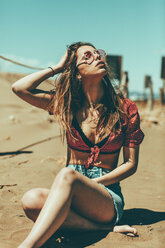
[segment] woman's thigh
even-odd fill
[[[107,190],[99,184],[76,171],[77,175],[77,180],[74,182],[73,187],[73,194],[71,207],[79,214],[91,220],[98,222],[108,222],[112,221],[115,216],[115,209],[113,200],[111,196]]]
[[[50,190],[45,188],[35,188],[30,190],[24,195],[24,197],[23,204],[25,212],[28,218],[35,222],[46,201],[49,194]],[[70,228],[74,230],[76,229],[83,230],[102,230],[100,229],[106,230],[110,230],[111,229],[111,225],[105,225],[94,222],[82,216],[77,213],[72,209],[70,209],[70,210],[67,217],[64,222],[60,228],[65,230],[66,229],[70,229]]]
[[[113,200],[111,196],[106,189],[99,184],[78,172],[74,171],[75,177],[77,178],[73,181],[72,188],[72,195],[71,208],[77,213],[82,216],[94,221],[99,222],[110,222],[115,216],[115,210]],[[37,188],[31,190],[25,194],[24,198],[24,202],[25,208],[31,209],[35,209],[39,211],[41,210],[49,194],[50,190],[45,188]],[[65,177],[71,175],[71,168],[65,168],[64,173],[65,175],[60,174]],[[58,198],[57,201],[62,200],[62,194],[59,200]],[[58,185],[54,185],[54,187],[58,187]],[[26,206],[29,204],[29,207]]]

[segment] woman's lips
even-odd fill
[[[105,66],[104,62],[101,61],[97,63],[96,66],[103,67]]]

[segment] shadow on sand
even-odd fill
[[[104,231],[100,230],[102,231],[82,231],[84,232],[76,231],[65,231],[57,233],[50,238],[42,247],[43,248],[81,248],[86,247],[95,243],[106,237],[109,232],[110,231]]]
[[[0,156],[13,155],[17,155],[25,153],[28,154],[26,153],[30,154],[28,153],[34,153],[31,151],[26,151],[16,150],[18,151],[4,152],[0,152]]]
[[[42,247],[43,248],[83,248],[93,244],[99,241],[104,238],[108,235],[109,231],[104,231],[100,230],[102,231],[78,231],[68,231],[58,232],[51,237]],[[124,210],[124,214],[122,219],[119,224],[120,225],[126,225],[124,224],[133,225],[148,225],[161,221],[165,220],[165,212],[158,212],[146,209],[136,208],[132,209]]]
[[[45,139],[43,139],[39,141],[33,143],[23,147],[15,151],[4,152],[0,152],[0,156],[12,155],[11,156],[11,157],[17,155],[24,153],[33,153],[33,151],[24,151],[25,149],[35,146],[44,142],[45,142],[49,141],[53,139],[60,138],[61,136],[62,135],[58,135],[50,137],[49,137]]]
[[[121,225],[125,224],[132,225],[150,225],[158,222],[161,221],[165,220],[165,212],[158,212],[146,209],[139,208],[136,208],[132,209],[124,210],[124,214],[122,218],[122,219],[119,224]]]

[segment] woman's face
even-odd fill
[[[82,46],[78,48],[77,53],[77,63],[78,63],[77,67],[80,75],[82,79],[95,79],[100,80],[106,75],[106,71],[105,67],[104,58],[101,58],[99,54],[95,52],[96,49],[91,46]],[[89,61],[84,58],[86,57],[82,55],[87,55],[88,58],[88,54],[92,54],[92,58]]]

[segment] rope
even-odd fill
[[[43,70],[44,68],[37,67],[26,65],[16,61],[10,59],[0,55],[0,59],[6,60],[7,61],[18,65],[21,66],[32,69],[39,70]],[[48,80],[47,83],[48,83],[53,86],[55,85],[50,82]]]
[[[45,68],[43,68],[31,66],[24,64],[21,63],[10,59],[0,55],[0,58],[9,62],[22,66],[27,68],[41,70]]]

